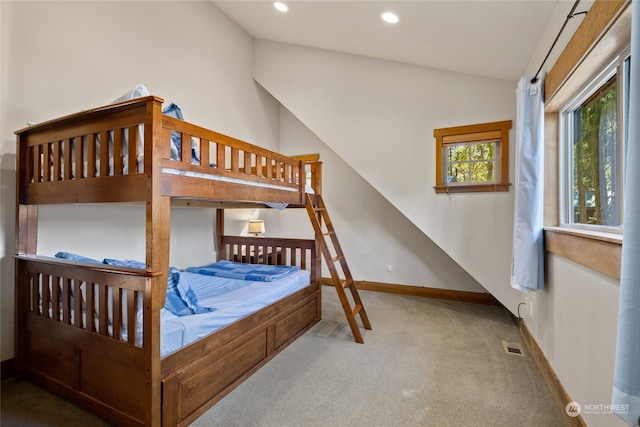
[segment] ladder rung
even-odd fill
[[[358,314],[361,310],[363,307],[363,306],[359,304],[355,306],[353,310],[353,314],[354,316]]]
[[[332,258],[332,260],[334,263],[344,258],[343,256],[339,255],[337,256]]]
[[[350,280],[346,279],[348,280],[343,280],[340,282],[342,287],[345,288],[347,288],[353,283],[352,280]]]
[[[319,212],[323,212],[327,209],[323,208],[314,207],[314,211]]]
[[[328,232],[324,232],[323,235],[326,236],[335,234],[335,231],[326,231]]]

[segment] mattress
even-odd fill
[[[187,272],[181,272],[181,276],[185,278],[197,296],[200,305],[215,308],[212,312],[182,316],[177,316],[165,309],[161,310],[161,357],[166,356],[202,338],[306,287],[310,284],[310,273],[306,270],[298,270],[281,279],[271,282],[241,280],[210,276]]]

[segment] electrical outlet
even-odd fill
[[[532,318],[534,317],[534,309],[533,302],[531,301],[529,301],[528,305],[529,317]]]
[[[387,265],[387,271],[388,273],[392,273],[393,271],[393,266],[391,265]]]
[[[525,296],[524,300],[525,304],[526,316],[530,318],[534,317],[533,316],[533,303],[529,297],[527,296]]]

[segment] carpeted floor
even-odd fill
[[[196,421],[193,426],[258,426],[263,427],[306,426],[457,426],[466,425],[500,427],[524,426],[549,427],[567,426],[564,415],[556,403],[507,310],[501,307],[478,305],[407,296],[360,291],[373,327],[372,331],[363,330],[365,345],[354,343],[334,290],[323,287],[323,320]],[[2,426],[91,426],[108,425],[85,411],[26,382],[3,382],[1,392],[2,408],[0,422]],[[503,341],[521,343],[525,357],[505,353]]]

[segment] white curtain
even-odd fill
[[[544,127],[543,78],[539,76],[535,83],[531,83],[532,76],[520,78],[517,91],[516,161],[515,168],[515,199],[513,245],[511,269],[511,286],[516,289],[527,292],[543,290],[543,207]]]
[[[624,201],[622,261],[621,269],[619,313],[612,409],[620,417],[630,425],[638,425],[640,416],[640,144],[640,1],[632,1],[631,55],[628,133]]]

